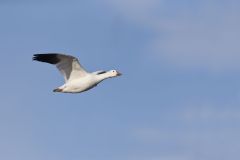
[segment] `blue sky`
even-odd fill
[[[0,159],[9,160],[114,160],[226,160],[239,158],[240,135],[240,62],[239,45],[240,29],[240,2],[235,0],[210,0],[195,1],[185,0],[181,1],[175,0],[127,0],[79,1],[75,0],[63,1],[26,1],[2,0],[0,4],[0,17],[1,21],[0,32],[1,71],[0,114]],[[54,67],[46,64],[31,61],[33,53],[58,52],[71,54],[79,57],[82,65],[90,71],[116,69],[122,72],[123,76],[105,81],[97,87],[87,92],[80,94],[56,94],[51,91],[63,83],[63,79]]]

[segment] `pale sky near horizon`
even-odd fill
[[[240,44],[240,9],[240,2],[236,0],[204,0],[200,1],[186,0],[114,0],[90,1],[64,0],[58,1],[0,0],[0,51],[1,57],[0,70],[1,74],[0,111],[0,159],[7,160],[226,160],[239,158],[240,138]],[[63,84],[63,78],[53,66],[32,61],[32,55],[45,52],[58,52],[71,54],[79,58],[82,65],[89,71],[117,69],[123,73],[121,77],[104,81],[95,88],[82,94],[58,94],[51,92],[54,88]]]

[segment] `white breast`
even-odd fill
[[[96,80],[95,76],[89,75],[82,78],[76,79],[75,79],[71,81],[70,81],[64,85],[63,92],[73,93],[77,93],[85,91],[90,89],[94,87],[98,84],[97,79]]]

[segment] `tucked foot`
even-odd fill
[[[54,92],[62,92],[63,90],[64,89],[57,88],[52,91]]]

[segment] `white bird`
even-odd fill
[[[82,66],[79,62],[79,60],[75,57],[68,55],[56,53],[49,53],[45,54],[34,54],[33,56],[33,60],[54,64],[62,74],[63,75],[65,80],[65,84],[53,90],[54,92],[71,93],[78,93],[86,91],[94,87],[99,83],[108,78],[111,78],[116,77],[121,75],[121,73],[115,70],[105,71],[98,71],[91,73],[87,72]]]

